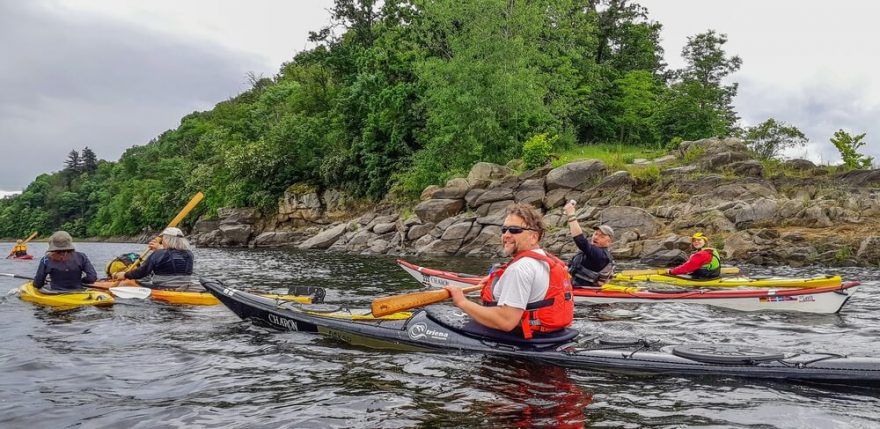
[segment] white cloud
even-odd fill
[[[185,1],[152,0],[147,2],[128,0],[34,0],[26,2],[0,2],[0,39],[7,42],[0,44],[0,125],[0,149],[15,154],[15,161],[0,169],[0,189],[22,189],[38,175],[61,169],[69,151],[90,147],[102,159],[116,160],[127,147],[145,144],[166,130],[177,126],[184,115],[206,109],[247,89],[247,72],[272,77],[283,62],[291,60],[297,50],[305,49],[308,30],[317,30],[329,21],[328,0],[314,2],[202,0]]]
[[[673,69],[684,65],[679,53],[689,37],[713,29],[728,36],[727,54],[741,56],[744,65],[729,79],[740,83],[739,92],[734,104],[745,125],[753,125],[772,117],[789,123],[801,129],[810,140],[809,148],[794,155],[806,154],[812,160],[827,163],[839,162],[839,155],[829,140],[836,130],[843,129],[851,133],[867,133],[866,144],[862,152],[880,159],[880,142],[880,128],[880,86],[875,78],[880,62],[876,42],[880,37],[880,27],[875,22],[880,13],[880,3],[851,0],[841,0],[833,3],[814,1],[780,0],[769,1],[745,0],[733,3],[719,0],[636,0],[649,9],[649,16],[663,25],[662,37],[666,60]]]

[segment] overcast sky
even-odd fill
[[[880,26],[876,23],[880,12],[880,3],[871,1],[841,0],[832,2],[809,0],[742,0],[733,2],[717,0],[642,0],[637,2],[648,8],[651,18],[663,24],[662,36],[666,59],[672,68],[680,68],[684,65],[679,54],[688,37],[712,29],[729,37],[724,49],[730,54],[740,56],[743,62],[740,70],[730,76],[732,80],[739,83],[739,91],[734,103],[744,125],[756,125],[771,117],[794,125],[804,132],[811,143],[806,147],[790,154],[823,163],[838,163],[840,155],[829,140],[837,129],[842,129],[853,134],[867,133],[861,152],[876,157],[875,166],[880,159],[880,83],[877,78],[880,61]]]
[[[0,143],[6,160],[0,172],[0,191],[19,191],[41,173],[60,170],[69,150],[91,147],[101,159],[117,160],[126,148],[144,143],[179,124],[179,118],[195,110],[204,110],[247,89],[247,72],[270,77],[297,52],[312,47],[306,42],[307,33],[328,23],[331,0],[146,0],[0,0]],[[681,67],[680,51],[689,36],[711,29],[728,35],[727,52],[742,57],[744,66],[731,79],[741,84],[735,103],[745,125],[755,125],[771,116],[799,127],[811,141],[810,147],[795,153],[826,164],[840,160],[836,150],[828,140],[839,127],[853,133],[868,132],[866,152],[880,159],[880,114],[880,86],[873,77],[880,64],[880,27],[874,22],[880,14],[880,3],[843,0],[834,2],[800,1],[641,0],[653,19],[663,23],[663,44],[670,67]]]

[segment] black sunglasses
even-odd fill
[[[519,234],[527,230],[532,231],[537,231],[534,229],[530,228],[526,228],[514,226],[502,226],[501,229],[501,233],[503,234],[509,232],[514,235]]]

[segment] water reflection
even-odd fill
[[[507,358],[487,357],[480,363],[478,371],[484,382],[483,388],[498,395],[498,403],[480,404],[485,408],[479,411],[486,413],[491,421],[505,427],[519,427],[523,428],[538,427],[573,428],[584,427],[587,421],[584,409],[593,401],[593,394],[583,389],[572,381],[566,369],[558,366],[535,362]]]

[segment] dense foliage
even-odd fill
[[[526,146],[531,164],[545,159],[547,141],[560,149],[603,142],[660,147],[675,139],[694,139],[729,134],[738,120],[731,104],[737,88],[721,81],[740,66],[740,59],[724,53],[725,36],[712,31],[692,37],[682,52],[688,63],[683,70],[667,70],[659,42],[660,24],[649,19],[646,8],[625,0],[550,0],[524,1],[492,0],[338,0],[332,10],[332,24],[311,34],[315,47],[297,55],[271,79],[252,79],[252,88],[204,112],[197,112],[182,118],[179,128],[167,131],[146,145],[129,148],[118,162],[96,162],[92,151],[72,152],[64,171],[38,177],[21,195],[0,201],[0,235],[10,237],[64,228],[79,236],[129,234],[160,227],[199,189],[208,196],[195,216],[226,206],[251,206],[272,210],[288,185],[300,182],[320,188],[337,188],[363,198],[380,199],[390,192],[405,197],[417,195],[426,186],[465,173],[475,161],[505,162],[522,156]]]

